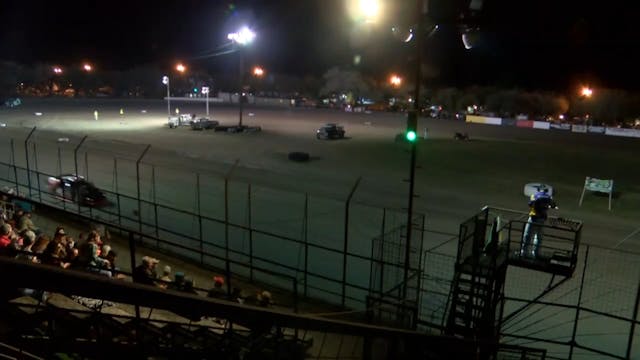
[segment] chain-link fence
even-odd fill
[[[215,162],[178,151],[170,152],[149,146],[41,131],[34,129],[3,129],[4,135],[0,141],[0,179],[3,185],[14,189],[22,196],[70,211],[81,213],[164,240],[152,245],[174,253],[251,279],[275,281],[253,271],[258,268],[296,277],[304,294],[354,308],[364,308],[369,288],[372,239],[406,223],[406,211],[400,208],[390,209],[367,203],[369,193],[380,190],[369,179],[355,179],[351,182],[332,182],[331,186],[316,179],[298,179],[285,174],[254,168],[249,164]],[[54,197],[48,186],[48,178],[61,174],[78,174],[93,183],[106,194],[113,206],[105,208],[89,208]]]
[[[513,265],[509,265],[504,287],[505,301],[501,317],[501,343],[547,350],[547,358],[568,359],[584,359],[603,358],[640,359],[640,339],[635,328],[638,323],[638,305],[640,298],[640,254],[588,245],[582,245],[578,252],[578,260],[572,276],[565,276]],[[426,250],[423,256],[423,278],[420,301],[419,322],[425,330],[445,327],[445,319],[452,285],[455,275],[456,251],[452,246],[439,246]],[[509,214],[502,211],[503,224],[507,229],[509,220],[519,222],[525,214],[513,212]]]

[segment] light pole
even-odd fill
[[[580,91],[580,99],[584,101],[585,101],[585,103],[583,107],[583,109],[585,113],[585,119],[584,121],[585,125],[592,125],[592,120],[590,119],[589,112],[589,107],[587,103],[586,105],[586,100],[590,99],[593,95],[593,91],[591,87],[587,86],[583,86]]]
[[[238,48],[239,54],[239,80],[240,84],[239,88],[239,122],[238,127],[242,130],[243,102],[244,64],[244,56],[242,48],[252,42],[256,35],[254,32],[247,27],[242,27],[238,32],[234,33],[229,33],[227,38],[237,44],[241,45],[243,47]]]
[[[209,87],[204,87],[203,85],[201,92],[201,93],[206,95],[206,115],[208,118],[209,114]]]
[[[167,89],[167,107],[168,117],[172,116],[171,115],[170,102],[170,82],[169,77],[165,75],[162,79],[163,84],[165,84]]]
[[[406,242],[404,268],[404,274],[403,299],[406,299],[407,294],[411,254],[412,224],[415,177],[417,142],[415,138],[417,127],[417,121],[420,111],[420,99],[421,67],[422,51],[424,18],[426,11],[423,0],[416,0],[417,10],[416,8],[417,24],[415,42],[415,57],[416,61],[415,76],[414,105],[412,110],[408,112],[408,127],[407,138],[410,142],[411,150],[409,189],[407,216]]]

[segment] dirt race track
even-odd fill
[[[34,126],[38,128],[36,136],[53,138],[84,135],[107,150],[135,159],[148,143],[152,147],[144,159],[145,163],[160,164],[176,168],[190,167],[201,172],[224,172],[231,163],[239,159],[238,175],[248,181],[297,192],[345,199],[359,175],[363,180],[354,195],[354,202],[401,209],[406,206],[409,155],[404,145],[394,141],[395,136],[404,130],[404,114],[385,113],[359,114],[316,109],[246,107],[244,115],[244,124],[262,126],[263,132],[251,134],[228,134],[209,131],[197,132],[185,128],[170,130],[165,126],[166,102],[158,100],[28,100],[19,108],[0,111],[0,121],[9,125],[4,131],[17,132],[16,141]],[[419,144],[415,211],[427,213],[427,227],[432,230],[456,234],[458,224],[486,204],[526,211],[526,200],[521,193],[524,183],[534,181],[550,182],[556,189],[560,212],[556,215],[585,220],[583,242],[638,251],[640,236],[632,234],[640,225],[637,220],[640,212],[640,172],[633,166],[640,147],[640,141],[600,135],[469,124],[448,120],[421,119],[419,126],[421,136],[427,127],[427,139]],[[577,207],[585,176],[615,179],[617,197],[613,202],[613,211],[607,211],[607,198],[587,194],[584,207]],[[327,121],[345,125],[348,139],[336,141],[315,140],[315,129]],[[211,104],[212,116],[223,124],[237,124],[238,113],[236,107]],[[172,102],[172,109],[179,106],[181,113],[204,114],[204,103]],[[306,151],[313,157],[309,163],[295,163],[286,159],[290,151]],[[457,131],[468,132],[472,140],[468,142],[454,141],[453,134]],[[99,119],[94,121],[93,110],[99,110]]]

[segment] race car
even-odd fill
[[[316,131],[316,135],[317,139],[340,139],[344,138],[345,132],[344,127],[331,123],[330,123],[325,125]]]
[[[48,189],[54,196],[62,200],[76,203],[83,206],[98,207],[108,206],[110,203],[102,191],[86,180],[83,177],[71,174],[62,175],[48,178]]]
[[[8,108],[12,108],[20,106],[22,104],[22,100],[19,98],[8,98],[10,99],[6,99],[4,103],[4,106]]]

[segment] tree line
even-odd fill
[[[166,95],[166,88],[161,80],[164,75],[170,75],[172,95],[180,96],[189,93],[199,92],[202,86],[210,86],[212,95],[221,91],[236,92],[241,88],[236,71],[213,73],[200,69],[189,69],[188,73],[180,74],[168,72],[159,65],[151,64],[120,71],[95,69],[87,73],[80,66],[65,68],[61,74],[53,73],[53,66],[49,64],[24,65],[0,60],[0,94],[4,97],[16,95],[50,96],[63,95],[66,89],[73,89],[71,96],[97,96],[159,98]],[[461,112],[474,105],[486,112],[500,116],[514,116],[521,114],[536,118],[561,115],[583,118],[587,115],[596,122],[610,124],[632,122],[640,117],[640,93],[616,89],[598,88],[590,98],[581,97],[576,90],[575,94],[547,91],[536,91],[485,86],[473,86],[464,88],[428,86],[429,80],[425,80],[420,91],[422,104],[440,106],[450,113]],[[407,102],[413,95],[413,84],[407,81],[395,86],[389,83],[387,79],[364,75],[355,68],[334,67],[326,71],[322,76],[297,76],[267,73],[265,77],[253,77],[247,69],[242,87],[263,96],[304,97],[315,99],[345,94],[344,100],[355,103],[364,99],[375,102],[388,103],[391,99]]]

